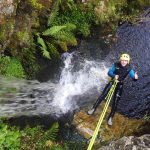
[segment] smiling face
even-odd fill
[[[124,67],[128,64],[128,60],[121,60],[120,62],[123,67]]]

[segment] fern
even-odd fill
[[[47,47],[44,41],[41,37],[38,36],[37,41],[38,45],[39,44],[42,51],[43,56],[49,59],[51,59],[49,52],[47,51]]]
[[[55,20],[55,19],[59,14],[59,9],[61,6],[62,10],[63,10],[67,9],[68,7],[70,11],[71,10],[75,9],[76,11],[77,8],[75,3],[74,0],[64,0],[66,1],[62,0],[56,0],[53,6],[53,8],[48,19],[48,23],[47,24],[48,26],[52,26],[52,25]]]
[[[68,0],[68,1],[67,5],[70,10],[74,9],[78,9],[77,8],[73,0]]]
[[[77,45],[77,41],[73,33],[72,34],[72,30],[75,30],[76,28],[77,27],[73,24],[69,23],[66,24],[61,26],[54,26],[50,28],[43,32],[43,36],[45,36],[49,37],[50,41],[51,42],[47,42],[48,47],[49,47],[50,52],[50,56],[54,54],[55,53],[56,55],[56,47],[59,46],[63,51],[67,51],[68,49],[68,45],[76,46]],[[42,49],[45,51],[43,52],[47,52],[46,45],[45,45],[43,40],[40,39],[40,45],[42,45]],[[48,41],[48,38],[47,39]],[[45,50],[46,48],[46,51]]]
[[[40,37],[38,36],[37,40],[38,44],[40,44],[41,45],[43,49],[47,50],[46,44],[45,44],[44,40]]]
[[[67,27],[65,26],[54,26],[50,28],[43,32],[43,35],[48,36],[48,35],[52,36],[56,34],[63,29]]]
[[[50,35],[52,36],[63,30],[71,32],[69,31],[72,31],[76,29],[76,26],[74,24],[68,23],[67,24],[59,26],[54,26],[50,28],[43,32],[43,35],[47,36]]]
[[[68,6],[73,4],[74,2],[73,0],[69,0],[65,1],[61,0],[57,0],[54,5],[54,7],[51,13],[51,14],[48,19],[48,29],[42,32],[42,37],[45,37],[45,42],[38,34],[38,39],[37,41],[40,46],[41,49],[43,54],[46,58],[50,58],[59,56],[59,53],[57,49],[58,48],[60,47],[63,51],[67,51],[68,50],[68,46],[75,46],[77,45],[77,41],[73,33],[76,28],[76,25],[71,23],[68,23],[60,25],[54,25],[52,26],[54,19],[57,15],[59,7],[60,5],[61,7],[63,3],[65,7],[66,6],[68,5]]]
[[[47,50],[40,48],[44,51],[41,52],[43,52],[43,56],[49,59],[51,59],[49,52]]]
[[[53,46],[55,45],[51,43],[47,43],[49,50],[50,56],[53,57],[57,57],[58,59],[59,55],[59,54],[56,47],[57,46]],[[55,43],[55,42],[54,41],[54,43]]]
[[[50,26],[51,26],[51,25],[53,22],[55,18],[58,14],[59,8],[59,1],[57,0],[54,5],[52,10],[48,19],[48,21],[47,25]]]
[[[67,9],[68,7],[70,10],[75,9],[76,9],[76,5],[74,1],[75,0],[57,0],[59,1],[59,5],[62,9],[62,11]]]
[[[44,139],[46,140],[50,140],[55,141],[59,130],[59,124],[58,123],[54,123],[50,129],[45,133],[45,135]]]
[[[77,45],[77,41],[74,35],[70,32],[61,31],[63,32],[59,32],[56,36],[55,34],[54,38],[59,40],[60,41],[66,42],[68,44],[66,45],[71,45],[76,46]]]
[[[72,23],[66,23],[65,26],[66,26],[65,30],[68,31],[72,31],[76,29],[76,25]]]
[[[65,42],[60,41],[56,41],[56,44],[60,46],[63,51],[68,51],[67,43]]]

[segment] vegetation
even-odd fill
[[[5,48],[2,52],[4,56],[8,56],[14,58],[19,62],[19,60],[24,70],[26,76],[20,75],[20,71],[18,69],[18,75],[13,75],[16,77],[22,76],[21,77],[25,77],[29,79],[35,77],[35,75],[40,68],[36,57],[39,55],[43,56],[51,61],[59,60],[60,54],[67,51],[72,46],[76,46],[77,42],[76,35],[82,35],[86,38],[90,33],[90,29],[92,24],[94,20],[94,13],[87,10],[82,11],[79,5],[72,0],[65,0],[67,1],[59,0],[55,1],[52,9],[50,13],[48,14],[44,12],[44,6],[36,0],[28,0],[25,4],[31,7],[25,7],[29,12],[33,11],[29,9],[33,8],[34,13],[29,13],[32,15],[30,16],[27,14],[22,14],[24,19],[27,21],[25,24],[22,24],[17,32],[13,33],[15,25],[13,21],[13,27],[11,33],[13,41],[11,42],[9,38],[7,43],[10,43],[9,48]],[[32,19],[35,22],[31,23],[35,26],[31,33],[31,28],[29,28],[31,24],[28,25],[28,20]],[[4,69],[0,71],[4,75],[9,76],[8,73],[4,73]],[[42,17],[37,15],[41,13],[45,13]],[[4,40],[4,34],[1,38]],[[38,18],[39,19],[35,19],[35,17]],[[6,68],[8,67],[3,67]],[[40,49],[40,53],[39,52]]]
[[[118,22],[121,21],[129,21],[133,23],[137,21],[136,20],[137,17],[144,9],[145,8],[150,5],[150,1],[148,0],[131,0],[133,1],[125,0],[119,0],[121,1],[116,0],[102,1],[104,0],[99,1],[95,0],[91,0],[88,4],[89,7],[93,7],[96,15],[97,16],[95,21],[99,24],[103,26],[108,25],[109,25],[110,28],[114,29],[118,26]]]
[[[73,24],[66,24],[64,25],[58,26],[54,26],[50,27],[41,34],[37,34],[37,42],[40,46],[41,51],[42,49],[43,56],[50,59],[55,57],[59,56],[58,49],[59,48],[60,48],[64,51],[67,51],[68,49],[68,45],[74,46],[77,45],[77,42],[75,37],[73,33],[71,32],[77,27]]]
[[[90,34],[91,21],[94,17],[94,14],[90,12],[84,12],[79,8],[77,6],[73,0],[64,1],[58,0],[54,3],[54,7],[48,18],[48,20],[47,27],[45,31],[41,33],[37,33],[37,42],[40,46],[40,48],[42,51],[43,56],[50,59],[53,58],[58,58],[60,52],[61,53],[63,52],[60,50],[67,51],[68,51],[68,46],[75,46],[77,45],[77,41],[75,37],[75,33],[77,36],[78,34],[82,35],[86,37]]]
[[[82,150],[82,146],[85,146],[81,143],[69,142],[69,141],[65,143],[63,141],[59,140],[57,140],[59,130],[59,126],[58,123],[54,123],[49,129],[45,131],[39,126],[31,128],[29,127],[24,128],[26,129],[20,130],[19,129],[12,127],[10,129],[10,127],[1,121],[0,124],[0,150],[6,149],[13,150],[36,150],[34,149],[43,150],[50,150],[48,149],[55,150]]]
[[[37,9],[42,9],[43,8],[42,4],[38,3],[38,0],[28,0],[31,5],[32,6]]]
[[[21,134],[20,134],[19,130],[9,129],[7,125],[6,125],[1,122],[0,123],[0,150],[8,149],[11,150],[19,150],[20,146],[20,138]]]
[[[16,59],[17,57],[18,59],[21,63],[24,69],[25,73],[27,79],[30,79],[35,78],[35,75],[39,69],[39,64],[37,63],[36,54],[36,49],[35,44],[32,43],[32,46],[29,48],[25,47],[21,49],[19,49],[19,51],[18,56],[16,53],[15,55]]]
[[[69,8],[67,9],[61,7],[61,9],[57,9],[59,8],[59,6],[56,2],[55,7],[55,8],[51,13],[48,19],[48,25],[60,25],[64,24],[71,23],[77,26],[76,27],[75,33],[78,35],[84,35],[82,36],[86,37],[90,35],[90,31],[92,24],[94,24],[95,19],[95,15],[93,9],[87,8],[89,9],[81,9],[83,8],[79,5],[77,5],[73,0],[70,2],[72,2],[69,6]],[[61,3],[60,5],[62,5]]]
[[[0,74],[1,74],[7,77],[12,77],[21,78],[25,78],[25,73],[21,64],[20,61],[16,60],[18,59],[7,57],[9,56],[3,57],[1,55],[0,60]]]
[[[55,148],[57,144],[55,143],[57,135],[58,135],[59,127],[58,123],[56,123],[52,125],[52,127],[48,130],[44,132],[40,126],[39,126],[32,128],[28,127],[26,128],[22,131],[21,132],[21,149],[27,149],[25,150],[29,149],[27,150],[34,149],[42,149],[51,148],[55,146]]]

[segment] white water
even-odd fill
[[[64,66],[61,72],[60,78],[57,84],[50,81],[44,83],[40,83],[36,81],[12,80],[9,81],[2,78],[0,78],[0,84],[1,88],[0,95],[1,95],[0,100],[0,109],[1,111],[0,116],[13,116],[30,115],[50,114],[54,114],[58,116],[69,111],[72,111],[80,107],[81,102],[84,103],[89,102],[88,98],[95,96],[92,92],[100,92],[103,86],[108,80],[107,75],[108,70],[105,66],[105,62],[99,62],[80,59],[75,60],[76,53],[68,54],[70,53],[65,53]],[[7,90],[14,88],[16,92],[12,92],[12,90]],[[82,98],[87,95],[87,98]],[[91,99],[95,100],[95,97]]]
[[[107,74],[108,70],[105,66],[105,63],[85,60],[81,63],[80,64],[81,68],[77,71],[76,72],[72,71],[75,64],[72,61],[74,54],[73,52],[72,54],[66,53],[67,55],[65,60],[64,61],[64,67],[61,74],[58,88],[56,90],[54,97],[53,105],[59,107],[63,113],[65,113],[71,110],[77,109],[79,107],[74,98],[76,96],[80,96],[85,94],[89,91],[96,88],[97,91],[101,91],[100,90],[108,79]]]

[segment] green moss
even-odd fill
[[[28,32],[24,31],[18,31],[16,35],[17,35],[17,37],[19,40],[20,41],[24,43],[28,43],[26,44],[30,43],[30,36]]]
[[[13,18],[12,20],[8,20],[10,21],[1,25],[0,26],[0,43],[4,44],[2,43],[7,40],[8,40],[8,37],[9,33],[13,31],[14,27],[15,20],[14,22]]]
[[[8,57],[0,57],[0,73],[5,76],[8,77],[24,78],[25,78],[25,73],[23,68],[20,62],[16,59]]]
[[[38,14],[36,11],[33,11],[31,15],[32,17],[32,28],[36,28],[40,27],[40,24]]]
[[[38,4],[38,0],[28,0],[31,6],[36,9],[42,9],[43,7],[43,5],[39,3]]]
[[[6,38],[6,27],[4,26],[0,26],[0,42],[3,42]]]
[[[38,72],[39,68],[38,64],[35,57],[36,50],[35,45],[32,45],[28,48],[23,48],[19,50],[19,53],[17,57],[20,61],[25,71],[26,75],[28,79],[32,79],[35,78],[35,74]]]
[[[129,21],[134,23],[136,18],[144,9],[150,5],[150,1],[148,0],[131,0],[133,1],[125,0],[111,0],[107,1],[103,0],[98,1],[96,0],[92,0],[87,4],[89,7],[93,7],[96,15],[97,16],[96,20],[95,20],[97,24],[99,24],[103,26],[107,25],[108,26],[115,29],[117,26],[118,21],[123,20]]]

